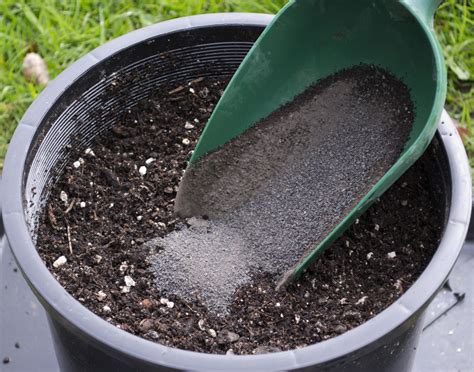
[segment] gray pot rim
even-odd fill
[[[372,344],[400,326],[423,307],[442,285],[454,264],[464,241],[469,223],[471,208],[471,181],[468,160],[461,140],[447,113],[443,112],[438,130],[448,156],[452,182],[452,196],[448,222],[438,249],[424,272],[408,291],[389,307],[367,322],[337,337],[299,349],[263,355],[235,356],[214,355],[181,350],[160,345],[133,335],[117,328],[93,313],[72,297],[54,278],[43,263],[30,236],[23,210],[23,199],[22,190],[26,159],[37,128],[57,98],[94,65],[130,46],[159,35],[202,27],[225,25],[250,25],[265,26],[272,19],[271,15],[247,13],[217,13],[180,18],[160,23],[128,33],[99,47],[78,60],[50,83],[31,105],[21,120],[10,143],[3,174],[2,191],[3,220],[7,237],[15,257],[30,286],[50,313],[67,326],[79,332],[83,337],[103,350],[117,350],[133,358],[174,368],[189,369],[201,368],[208,371],[220,369],[249,370],[267,369],[270,365],[282,369],[292,369],[336,360]]]

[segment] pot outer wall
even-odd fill
[[[231,75],[265,26],[272,18],[267,15],[245,14],[216,14],[183,18],[165,22],[136,31],[114,40],[86,55],[64,72],[43,91],[24,116],[10,146],[10,159],[25,162],[25,167],[15,171],[7,155],[6,172],[7,190],[20,197],[16,191],[20,184],[28,206],[26,214],[31,230],[34,226],[34,217],[47,195],[43,193],[51,182],[53,172],[47,166],[59,171],[68,160],[64,153],[64,148],[73,133],[83,140],[72,145],[87,146],[95,135],[109,128],[120,111],[124,111],[146,96],[162,82],[172,80],[189,80],[200,76]],[[227,357],[187,352],[152,344],[117,329],[88,311],[61,288],[33,251],[22,247],[29,238],[25,229],[19,233],[22,217],[12,202],[4,199],[6,208],[4,215],[7,237],[18,262],[30,286],[47,311],[61,369],[67,371],[161,371],[182,369],[187,370],[246,370],[357,371],[410,371],[423,322],[423,312],[446,278],[455,261],[463,242],[471,208],[458,208],[455,227],[448,225],[445,235],[453,237],[451,251],[439,249],[426,271],[437,270],[433,286],[425,273],[403,297],[380,314],[359,327],[340,336],[299,350],[256,356]],[[470,178],[464,174],[468,162],[459,138],[450,134],[454,128],[445,113],[444,120],[437,137],[438,168],[445,172],[440,182],[445,185],[448,206],[451,199],[451,184],[462,184],[463,197],[470,197]],[[139,71],[143,72],[142,79],[128,79],[116,101],[103,101],[100,94],[109,86],[115,71],[133,75]],[[166,61],[168,55],[174,55],[180,63]],[[458,158],[448,164],[452,153]],[[34,184],[36,192],[30,192]],[[159,56],[165,50],[168,54]]]

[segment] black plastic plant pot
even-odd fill
[[[269,15],[247,14],[212,14],[178,19],[161,23],[124,35],[87,54],[51,82],[31,106],[22,119],[10,144],[4,170],[2,201],[5,232],[17,262],[29,284],[47,312],[61,369],[67,371],[234,370],[395,371],[410,370],[421,329],[424,310],[446,279],[455,262],[465,237],[471,210],[471,180],[467,158],[461,142],[447,114],[443,114],[433,148],[438,175],[433,181],[442,185],[446,192],[446,224],[442,240],[427,268],[409,290],[393,304],[366,323],[337,337],[299,349],[262,355],[214,355],[185,351],[156,344],[121,330],[92,313],[65,291],[44,265],[35,247],[35,217],[42,207],[54,175],[63,168],[68,159],[68,145],[85,146],[97,135],[110,127],[118,115],[155,90],[164,82],[179,81],[205,76],[231,75],[270,19]],[[112,95],[103,93],[113,88],[111,82],[119,74],[124,88]]]

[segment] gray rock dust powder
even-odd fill
[[[210,219],[189,218],[186,225],[162,238],[153,239],[146,244],[156,253],[149,257],[156,279],[156,285],[166,293],[174,294],[189,300],[198,296],[213,313],[226,314],[236,288],[250,281],[253,275],[259,271],[280,275],[296,264],[305,252],[320,241],[358,202],[391,166],[399,156],[408,138],[414,118],[413,107],[407,87],[388,72],[373,66],[361,65],[338,73],[320,81],[235,139],[193,164],[185,173],[176,199],[175,210],[181,217],[206,216]]]

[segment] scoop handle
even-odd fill
[[[434,15],[436,11],[440,4],[444,0],[402,0],[407,6],[413,10],[420,19],[422,21],[426,24],[432,28],[433,26],[433,21]]]

